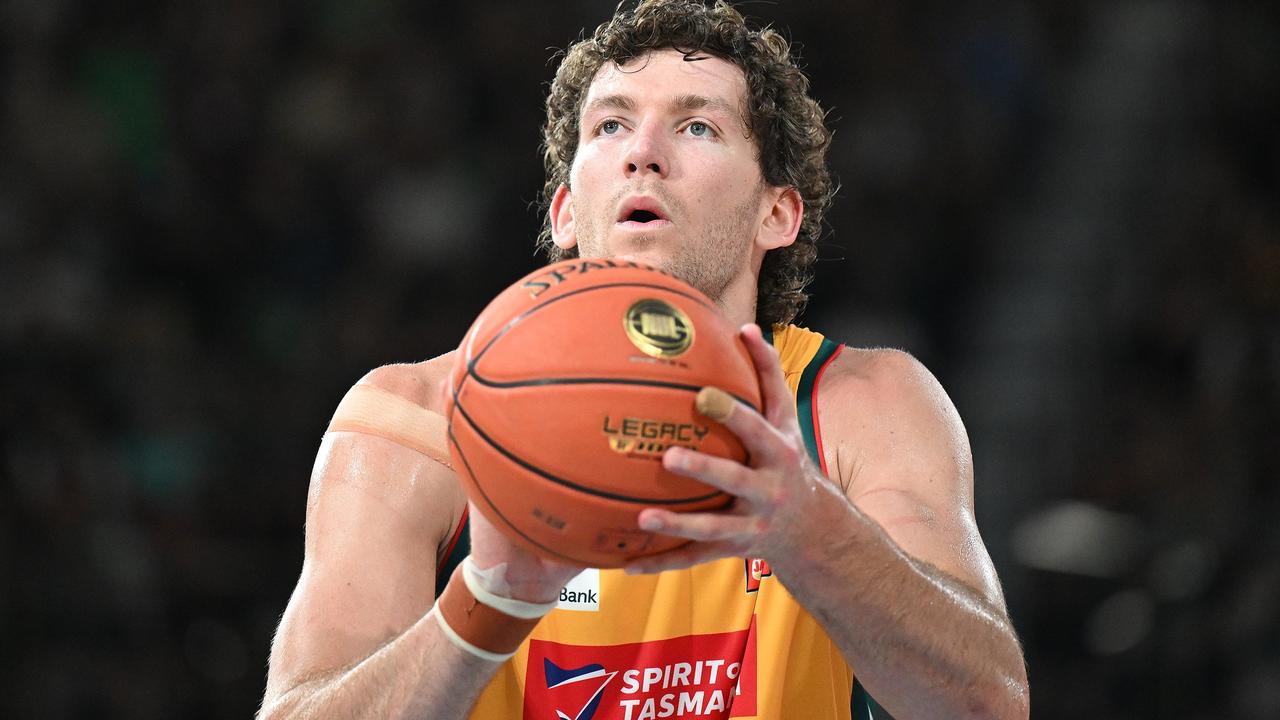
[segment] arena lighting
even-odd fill
[[[1066,501],[1027,516],[1016,525],[1012,535],[1014,555],[1019,562],[1028,567],[1043,570],[1102,578],[1120,577],[1132,570],[1139,558],[1146,534],[1142,523],[1133,516],[1107,510],[1079,501]]]

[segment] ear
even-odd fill
[[[556,190],[552,199],[549,213],[551,225],[551,234],[553,242],[561,249],[568,250],[577,246],[572,194],[565,184],[560,184]]]
[[[797,236],[800,229],[803,216],[804,204],[799,192],[793,187],[780,188],[776,187],[767,187],[764,193],[766,205],[763,209],[767,213],[762,219],[757,235],[756,243],[759,249],[767,251],[791,245]]]

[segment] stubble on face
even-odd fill
[[[652,261],[660,269],[684,281],[718,302],[730,284],[750,263],[758,208],[763,187],[759,187],[726,213],[717,216],[702,227],[690,227],[679,222],[687,216],[683,204],[658,184],[644,190],[657,198],[669,212],[676,227],[665,230],[668,247]],[[664,241],[655,235],[641,234],[627,239],[628,248],[624,251],[609,247],[606,235],[611,224],[606,211],[596,212],[581,207],[575,218],[579,255],[584,258],[613,256],[621,254],[647,254]],[[605,208],[617,207],[630,189],[610,199]]]

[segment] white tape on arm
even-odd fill
[[[478,601],[505,614],[522,619],[533,619],[540,618],[548,613],[557,605],[557,600],[549,603],[532,603],[496,595],[484,588],[477,575],[478,571],[474,566],[470,555],[463,559],[463,577],[467,587]]]
[[[454,571],[432,610],[444,633],[454,645],[477,657],[491,661],[500,662],[510,657],[517,651],[545,614],[553,608],[556,603],[536,604],[500,597],[480,588],[478,597],[467,578],[467,558]]]
[[[497,663],[504,662],[514,656],[515,651],[503,654],[491,652],[477,647],[461,637],[448,623],[435,605],[428,614],[433,616],[444,634],[453,645],[466,652],[484,660]]]

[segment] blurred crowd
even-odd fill
[[[251,715],[262,692],[269,640],[301,567],[303,513],[310,464],[332,409],[351,382],[381,363],[424,359],[451,349],[488,298],[537,263],[540,108],[558,49],[611,14],[612,2],[431,4],[406,1],[146,4],[15,0],[0,11],[0,716],[53,718],[231,718]],[[850,344],[903,347],[920,357],[946,385],[969,427],[976,459],[978,516],[1028,653],[1035,718],[1280,718],[1280,267],[1280,13],[1272,3],[1199,1],[871,3],[744,3],[741,8],[792,36],[836,131],[830,159],[840,184],[804,323]]]

